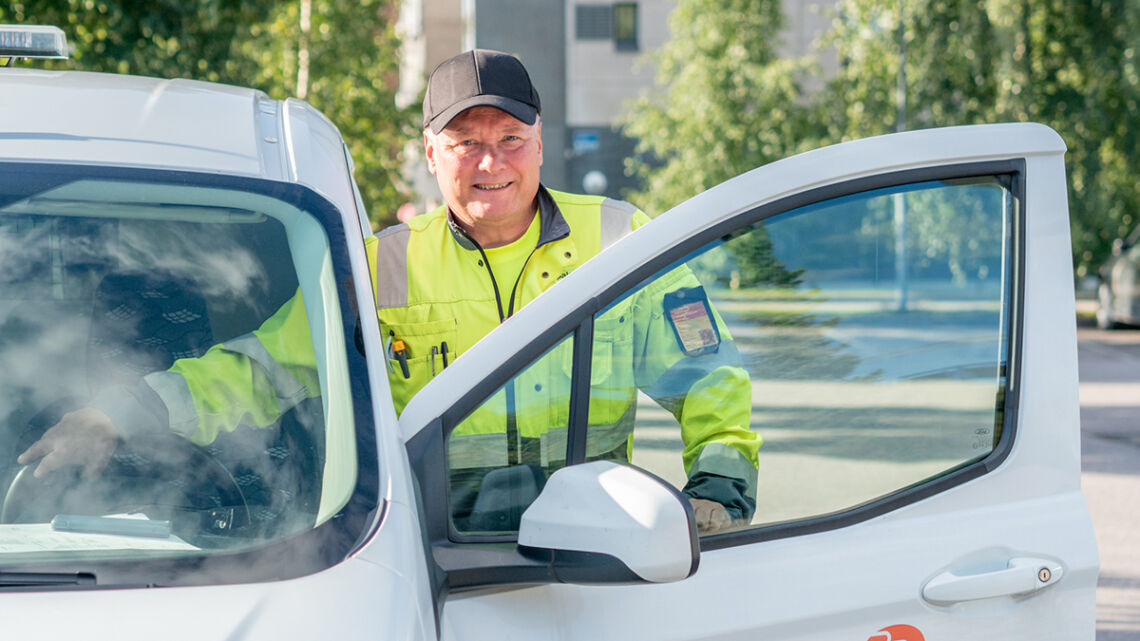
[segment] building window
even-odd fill
[[[620,2],[619,3],[591,4],[579,4],[575,6],[576,28],[576,40],[613,40],[616,51],[638,51],[638,43],[637,2]]]
[[[613,31],[612,27],[613,11],[612,5],[608,4],[580,4],[576,6],[576,39],[581,40],[609,40]]]
[[[615,47],[618,51],[638,51],[638,34],[637,2],[622,2],[613,4],[613,35]]]

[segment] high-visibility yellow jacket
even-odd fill
[[[539,240],[515,283],[497,283],[484,251],[456,225],[443,207],[380,234],[368,243],[381,331],[386,341],[403,341],[408,377],[398,359],[389,359],[389,380],[398,413],[416,392],[443,369],[442,346],[446,343],[450,358],[456,358],[505,319],[603,249],[649,220],[647,216],[629,204],[602,198],[539,189]],[[752,513],[760,436],[749,430],[752,387],[745,371],[736,365],[734,343],[718,317],[722,344],[714,355],[685,356],[666,316],[662,298],[673,290],[700,287],[694,276],[683,266],[612,306],[595,322],[586,457],[629,457],[638,389],[642,389],[677,417],[682,427],[684,469],[691,480],[687,491],[734,506],[737,517]],[[469,415],[448,438],[449,469],[496,469],[520,463],[553,468],[565,462],[573,345],[567,339],[531,365]]]
[[[539,240],[515,283],[496,283],[484,251],[451,220],[444,206],[366,240],[381,331],[387,346],[398,340],[406,344],[407,377],[399,360],[390,358],[389,376],[394,404],[399,414],[417,391],[443,369],[442,346],[447,345],[449,361],[460,357],[485,334],[581,264],[649,219],[629,204],[594,196],[575,195],[539,188]],[[690,480],[686,493],[722,502],[738,517],[750,515],[754,505],[759,435],[749,430],[752,388],[745,371],[735,363],[735,345],[719,317],[715,319],[722,339],[715,354],[686,356],[666,315],[662,299],[668,292],[700,285],[683,266],[610,307],[595,323],[587,447],[588,458],[629,458],[637,390],[643,390],[676,416],[682,427],[683,463]],[[252,334],[217,345],[200,358],[179,360],[167,371],[146,376],[148,390],[133,392],[142,401],[153,392],[165,406],[171,429],[202,445],[240,424],[267,426],[294,403],[320,393],[305,311],[299,293]],[[447,443],[451,469],[491,469],[517,464],[559,466],[565,461],[570,389],[571,344],[565,340],[483,404],[457,428]],[[104,405],[114,421],[130,421],[122,407]],[[150,410],[150,420],[164,412]]]

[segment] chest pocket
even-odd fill
[[[413,395],[437,374],[443,371],[445,345],[447,363],[452,362],[458,355],[458,326],[454,318],[420,323],[382,323],[384,342],[388,358],[389,376],[393,398],[397,413],[401,412]],[[406,361],[409,376],[405,378],[400,360],[394,357],[389,346],[396,339],[402,340],[406,347]]]

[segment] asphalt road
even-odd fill
[[[1083,488],[1090,507],[1099,547],[1101,567],[1097,596],[1097,641],[1140,641],[1140,329],[1105,332],[1082,326],[1078,329],[1082,440]]]

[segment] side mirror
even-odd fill
[[[669,484],[637,468],[606,461],[598,461],[563,468],[553,473],[540,494],[522,515],[518,541],[525,555],[553,553],[553,569],[559,580],[571,583],[607,583],[644,581],[658,583],[678,581],[695,574],[699,561],[699,545],[693,512],[689,501]]]

